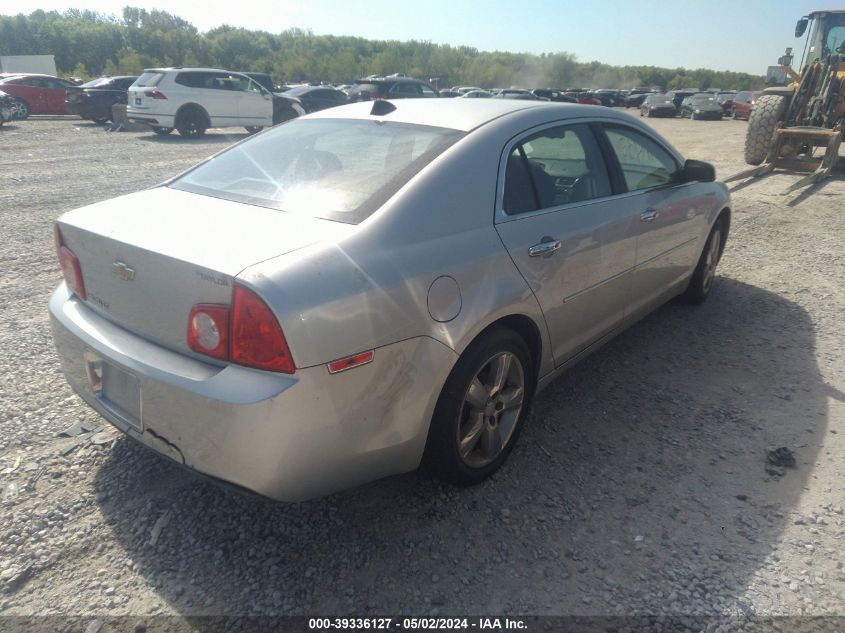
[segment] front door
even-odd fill
[[[261,88],[258,83],[250,79],[249,81],[241,85],[242,89],[238,104],[239,116],[243,126],[257,126],[259,127],[272,125],[273,103],[272,95],[266,90]]]
[[[698,183],[678,182],[682,167],[669,151],[639,131],[623,125],[605,124],[604,131],[617,159],[629,196],[625,199],[636,219],[636,269],[630,289],[630,311],[635,312],[661,299],[687,278],[696,262],[702,246],[701,237],[707,233],[707,211],[713,202],[706,192],[696,197],[696,188],[702,188]]]

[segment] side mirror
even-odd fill
[[[802,37],[806,30],[809,22],[809,17],[802,17],[797,23],[795,29],[795,37],[798,38]]]
[[[685,161],[683,172],[683,182],[713,182],[716,178],[716,173],[713,165],[703,161],[689,159]]]

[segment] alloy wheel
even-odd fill
[[[719,257],[721,244],[721,232],[717,229],[712,234],[705,261],[704,273],[702,283],[703,289],[705,293],[709,290],[715,277],[716,268],[719,261]]]
[[[458,453],[465,464],[473,468],[480,468],[494,461],[506,447],[511,439],[521,412],[525,398],[525,373],[519,358],[511,352],[500,352],[485,362],[478,371],[467,389],[461,409],[456,438]]]

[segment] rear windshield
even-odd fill
[[[105,78],[100,78],[92,80],[86,83],[81,84],[79,87],[82,88],[91,88],[107,84],[111,81],[111,77],[103,77]]]
[[[133,86],[142,87],[155,87],[164,76],[164,73],[156,72],[145,72],[134,82]]]
[[[716,98],[712,95],[696,95],[691,98],[691,102],[698,104],[716,103]]]
[[[240,144],[202,164],[170,184],[172,188],[293,213],[357,224],[378,209],[411,178],[436,157],[465,134],[451,129],[383,121],[335,119],[291,120]]]

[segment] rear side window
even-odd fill
[[[570,125],[551,128],[530,136],[513,148],[506,166],[503,206],[506,213],[516,214],[539,209],[551,208],[610,195],[611,190],[608,176],[600,150],[589,127],[585,125]]]
[[[164,73],[152,72],[145,72],[135,81],[133,85],[139,87],[156,87],[160,81],[164,77]]]
[[[422,95],[422,91],[419,84],[407,82],[399,82],[392,87],[389,92],[398,96],[412,96],[417,97]]]
[[[607,137],[619,162],[628,191],[634,191],[646,189],[673,183],[680,166],[671,154],[654,141],[641,133],[629,128],[613,126],[605,126]]]
[[[357,224],[380,207],[420,170],[464,135],[460,130],[382,121],[316,119],[290,121],[236,146],[194,169],[171,184],[173,188],[288,212]]]
[[[214,87],[214,73],[200,72],[178,73],[175,79],[175,83],[188,87],[195,88],[210,88]]]

